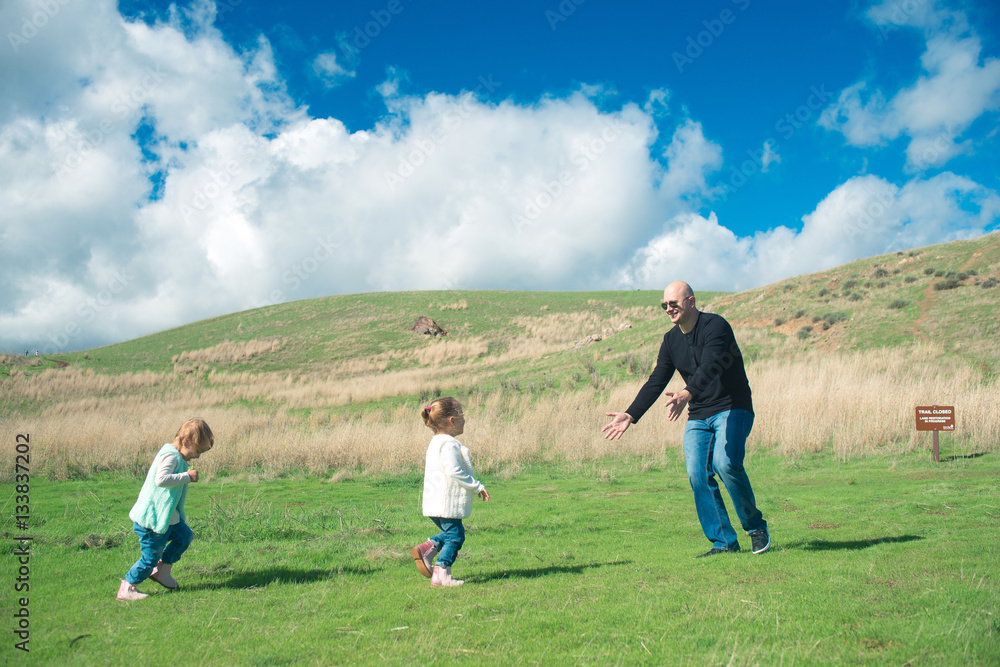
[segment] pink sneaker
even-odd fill
[[[450,586],[459,586],[464,584],[464,580],[459,580],[453,579],[451,572],[451,567],[434,566],[434,569],[431,584],[433,586],[449,587]]]
[[[423,544],[416,546],[411,549],[411,554],[418,570],[424,577],[432,578],[433,561],[440,551],[430,539]]]
[[[172,564],[165,563],[161,560],[149,576],[149,578],[164,587],[170,590],[175,590],[179,588],[179,584],[171,575],[171,570]]]
[[[137,590],[135,586],[124,580],[121,580],[121,584],[118,592],[116,596],[116,600],[127,601],[137,601],[149,597],[148,595]]]

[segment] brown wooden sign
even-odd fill
[[[916,431],[955,431],[955,411],[954,406],[917,406],[915,410],[916,416]]]

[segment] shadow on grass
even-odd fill
[[[307,583],[330,579],[342,574],[363,575],[369,575],[377,570],[373,568],[339,568],[331,570],[323,569],[293,569],[282,567],[277,567],[256,571],[229,575],[229,578],[223,581],[212,581],[187,585],[182,585],[182,590],[188,591],[197,590],[237,589],[262,588],[274,583]],[[223,574],[217,576],[227,576]]]
[[[610,566],[617,566],[631,564],[630,560],[602,563],[594,563],[571,566],[567,565],[532,568],[525,568],[513,570],[508,570],[482,575],[474,575],[466,577],[466,582],[477,583],[508,579],[531,579],[556,574],[580,574],[587,570]]]
[[[954,455],[946,457],[941,458],[939,462],[948,462],[957,460],[962,459],[971,459],[978,458],[985,455],[987,452],[979,452],[975,453],[960,455]]]
[[[836,541],[819,540],[797,541],[783,545],[783,549],[795,549],[799,548],[812,551],[851,550],[860,550],[880,544],[903,543],[926,539],[916,535],[901,535],[903,536],[885,537],[862,540]]]

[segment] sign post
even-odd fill
[[[919,406],[915,407],[916,425],[916,431],[933,431],[933,460],[939,463],[939,431],[955,431],[955,411],[954,406],[933,406]]]

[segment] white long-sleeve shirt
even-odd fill
[[[462,443],[452,436],[445,434],[436,434],[431,441],[426,454],[424,488],[422,507],[424,516],[441,518],[464,519],[470,516],[475,495],[485,488],[474,476],[469,450]]]

